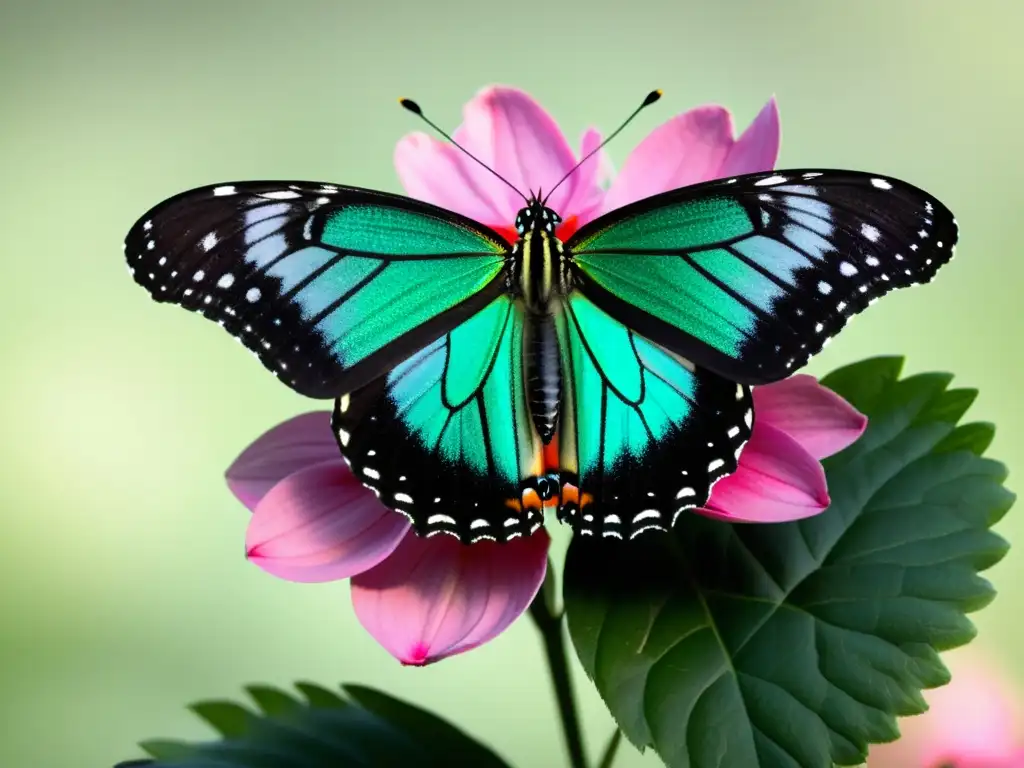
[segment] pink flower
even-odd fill
[[[836,395],[823,388],[810,376],[799,376],[754,391],[756,421],[753,436],[741,455],[739,471],[716,484],[703,514],[733,521],[778,522],[816,515],[828,506],[827,487],[819,460],[848,446],[864,431],[866,419]],[[737,140],[730,111],[719,105],[702,106],[677,115],[653,130],[628,156],[621,171],[605,192],[601,184],[602,156],[591,159],[554,192],[549,203],[564,219],[557,233],[564,241],[579,227],[604,212],[657,193],[716,178],[773,169],[779,152],[780,134],[778,107],[773,97]],[[460,144],[524,192],[552,188],[579,159],[600,144],[601,137],[593,127],[584,133],[577,156],[551,116],[525,92],[495,85],[482,90],[464,107],[464,122],[452,135]],[[394,164],[409,195],[463,213],[516,240],[514,220],[524,201],[512,190],[450,144],[416,131],[401,139],[396,148]]]
[[[268,573],[294,582],[322,582],[351,578],[353,604],[360,623],[390,653],[404,664],[423,665],[474,648],[499,635],[528,607],[545,577],[549,537],[543,528],[531,536],[500,545],[486,540],[467,547],[449,536],[422,538],[414,534],[407,519],[385,508],[351,473],[341,456],[331,429],[329,412],[312,412],[287,420],[255,440],[226,471],[228,485],[239,500],[253,511],[246,535],[246,557]]]
[[[944,658],[952,674],[952,681],[945,686],[924,692],[930,709],[921,715],[900,720],[901,738],[892,743],[871,746],[867,768],[1021,768],[1024,764],[1024,723],[1019,694],[1004,682],[1005,677],[983,660],[976,651],[959,651]]]
[[[528,607],[545,576],[549,537],[545,531],[500,546],[486,540],[467,547],[447,536],[419,539],[404,518],[388,510],[353,477],[338,452],[327,412],[298,416],[267,432],[246,449],[226,472],[231,491],[254,513],[246,534],[246,557],[268,572],[291,581],[319,582],[351,578],[356,616],[375,639],[404,664],[424,664],[473,648],[498,635]],[[828,504],[824,478],[818,459],[852,442],[864,428],[863,416],[808,377],[798,377],[755,392],[757,424],[735,475],[717,484],[705,514],[735,520],[779,521],[815,514]],[[586,163],[552,194],[549,204],[562,215],[561,238],[605,211],[662,191],[718,177],[772,169],[779,150],[779,116],[773,98],[737,140],[729,111],[714,105],[696,108],[668,120],[640,143],[606,191],[603,185],[603,156]],[[485,88],[465,108],[465,120],[454,135],[467,149],[525,192],[551,189],[578,159],[552,118],[525,93],[508,87]],[[523,202],[516,193],[447,143],[416,132],[399,141],[395,155],[397,170],[409,194],[473,217],[515,240],[514,219]],[[601,136],[592,128],[583,135],[580,157],[598,146]]]
[[[867,424],[867,419],[842,398],[820,384],[811,375],[799,374],[779,382],[753,388],[755,418],[752,435],[741,454],[737,471],[718,481],[705,507],[696,511],[716,519],[762,523],[791,521],[815,515],[827,508],[830,502],[824,472],[819,461],[849,446],[862,434]]]
[[[731,113],[720,105],[701,106],[678,115],[653,130],[632,152],[606,192],[602,186],[603,153],[588,161],[552,194],[549,205],[564,219],[557,233],[563,241],[580,226],[604,212],[657,193],[711,179],[773,169],[780,143],[779,115],[774,97],[765,106],[737,140]],[[526,194],[552,188],[582,157],[600,144],[601,136],[594,127],[584,132],[577,155],[551,116],[527,94],[514,88],[494,86],[483,89],[464,107],[464,121],[452,135],[460,144]],[[462,213],[495,229],[513,242],[516,238],[514,220],[524,201],[515,192],[448,143],[416,131],[399,140],[395,153],[395,166],[408,195]]]

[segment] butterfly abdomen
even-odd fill
[[[558,424],[562,380],[558,340],[554,317],[550,314],[528,314],[526,323],[524,344],[526,387],[531,418],[544,444],[550,443]]]

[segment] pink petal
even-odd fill
[[[930,709],[921,715],[900,719],[899,724],[902,737],[895,742],[871,746],[868,768],[908,768],[938,766],[948,761],[965,768],[1020,768],[1024,763],[1024,730],[1020,694],[1004,682],[1005,674],[986,661],[976,650],[965,649],[946,655],[944,659],[952,674],[952,681],[945,686],[923,692]]]
[[[782,381],[753,388],[754,409],[760,423],[768,423],[792,436],[808,452],[818,460],[836,453],[855,442],[867,427],[867,418],[841,397],[822,385],[812,375],[798,374]]]
[[[738,140],[734,143],[716,177],[722,178],[770,170],[774,168],[779,155],[781,135],[780,120],[777,102],[774,95],[762,109]]]
[[[341,460],[340,450],[330,425],[332,415],[325,410],[300,415],[281,423],[260,436],[239,455],[226,471],[226,478],[229,488],[244,505],[252,510],[272,487],[289,475],[306,467],[333,459]]]
[[[1024,764],[1024,748],[1010,754],[992,757],[960,757],[955,764],[955,768],[1021,768]]]
[[[601,150],[579,167],[552,195],[549,205],[565,220],[576,216],[576,227],[581,226],[600,214],[604,196],[601,179],[610,177],[612,172],[608,165],[607,153]],[[603,138],[600,132],[591,127],[582,136],[579,160],[599,147]]]
[[[575,154],[555,121],[532,97],[518,89],[501,86],[492,86],[482,90],[464,107],[464,122],[454,137],[523,193],[528,195],[540,189],[549,190],[576,164]],[[577,212],[566,207],[566,203],[585,191],[578,190],[587,177],[577,173],[563,184],[552,197],[548,204],[565,218]],[[493,188],[504,200],[507,223],[513,222],[515,214],[523,205],[523,199],[511,189],[497,182],[501,186]],[[591,182],[597,176],[594,168],[589,178]]]
[[[545,575],[549,535],[541,528],[530,537],[514,539],[504,545],[485,540],[467,546],[446,535],[422,538],[410,533],[391,556],[378,566],[352,579],[352,598],[357,617],[369,633],[390,653],[405,665],[424,665],[478,646],[500,634],[526,609],[538,591]]]
[[[738,141],[734,137],[734,126],[731,112],[718,104],[698,107],[678,115],[655,129],[631,152],[605,198],[603,210],[608,211],[659,193],[717,178],[771,169],[777,157],[779,144],[779,118],[776,102],[772,97]]]
[[[525,92],[509,87],[494,86],[483,89],[464,106],[464,123],[452,135],[463,147],[525,195],[540,189],[550,190],[576,163],[576,157],[554,119]],[[409,195],[462,213],[493,227],[507,227],[514,224],[516,214],[524,205],[524,199],[506,184],[450,144],[418,132],[401,139],[395,151],[395,164],[404,187]],[[549,205],[564,218],[585,213],[592,218],[603,194],[597,182],[601,158],[595,157],[562,184],[549,200]],[[596,132],[589,132],[583,139],[586,151],[597,146]]]
[[[409,196],[452,210],[491,226],[514,223],[514,215],[508,216],[504,184],[489,175],[485,178],[480,177],[481,169],[469,158],[448,142],[435,139],[423,133],[415,132],[402,138],[395,148],[394,161],[400,180]]]
[[[404,517],[384,507],[372,492],[361,484],[342,461],[338,459],[308,467],[292,474],[273,487],[257,505],[246,532],[246,552],[248,559],[264,570],[283,579],[300,582],[320,582],[341,579],[360,573],[378,564],[395,550],[410,526]]]
[[[717,519],[763,523],[791,521],[815,515],[824,510],[830,504],[824,472],[819,462],[792,437],[770,425],[757,420],[751,437],[741,455],[737,471],[716,483],[706,507],[695,511]]]

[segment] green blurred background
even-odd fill
[[[452,2],[3,2],[0,17],[0,223],[3,265],[0,504],[0,765],[4,768],[103,768],[135,754],[140,737],[208,735],[182,707],[196,698],[235,695],[245,682],[352,681],[377,686],[449,716],[521,766],[561,765],[561,739],[538,638],[525,620],[482,649],[426,669],[403,669],[372,641],[355,620],[346,584],[298,585],[275,580],[243,561],[245,512],[226,491],[221,473],[248,441],[276,422],[312,406],[278,383],[228,337],[194,315],[152,303],[125,273],[120,242],[129,227],[150,205],[185,188],[222,180],[295,177],[399,190],[391,159],[396,139],[419,126],[394,100],[413,96],[445,127],[459,124],[462,104],[483,85],[496,82],[525,87],[556,116],[574,144],[588,125],[610,130],[652,86],[667,94],[609,149],[618,165],[643,134],[678,111],[712,101],[732,107],[741,130],[773,92],[778,96],[784,129],[781,167],[815,165],[871,170],[905,178],[931,191],[956,211],[963,234],[958,256],[933,285],[889,297],[853,323],[808,369],[816,374],[867,355],[905,353],[908,371],[946,369],[982,392],[969,416],[1000,425],[991,453],[1016,468],[1024,463],[1020,292],[1024,271],[1019,235],[1024,204],[1021,132],[1024,104],[1021,3],[822,2]],[[1024,683],[1022,558],[1016,552],[990,573],[1001,593],[994,606],[978,615],[979,645],[1007,661],[1007,674]],[[577,666],[587,742],[595,753],[611,731],[611,720]],[[1010,540],[1024,532],[1024,517],[1017,511],[999,527]],[[658,765],[627,747],[616,766]]]

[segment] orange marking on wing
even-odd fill
[[[566,483],[561,486],[561,504],[575,503],[580,509],[592,503],[593,499],[592,495],[585,492],[581,494],[578,488],[574,485],[570,483]]]
[[[542,509],[542,503],[539,494],[533,489],[528,488],[522,491],[522,504],[523,508],[532,509],[539,511]]]
[[[522,513],[522,505],[518,500],[514,499],[506,499],[504,502],[505,506],[509,508],[517,513]]]
[[[573,484],[565,483],[561,489],[561,503],[564,505],[568,503],[574,503],[578,505],[579,498],[578,489]]]
[[[574,234],[579,227],[578,217],[575,215],[571,215],[560,224],[556,230],[556,237],[564,243],[567,240]]]
[[[514,227],[506,226],[493,226],[492,224],[491,228],[511,245],[514,245],[521,237]]]
[[[551,438],[550,442],[543,447],[543,468],[545,473],[559,468],[559,443],[557,434]]]

